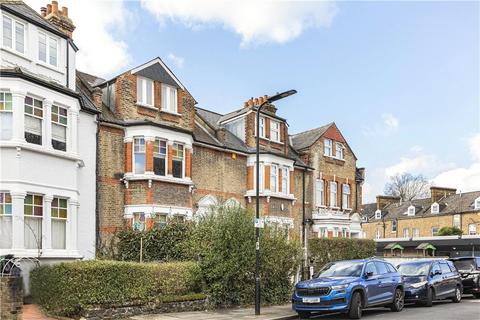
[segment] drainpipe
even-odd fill
[[[303,264],[302,279],[304,278],[305,270],[307,270],[307,236],[306,227],[305,206],[306,206],[305,199],[305,169],[306,171],[305,167],[302,173],[302,224],[303,256]]]

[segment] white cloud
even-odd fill
[[[380,120],[376,123],[372,125],[368,126],[364,126],[362,129],[362,133],[366,136],[379,136],[388,134],[394,132],[398,130],[400,125],[399,121],[393,114],[389,113],[384,113],[380,115],[381,121]]]
[[[164,0],[160,1],[142,0],[142,6],[153,14],[162,26],[167,21],[179,22],[192,29],[196,29],[213,25],[222,25],[225,29],[230,30],[240,35],[242,47],[250,44],[267,43],[273,42],[278,43],[284,43],[297,37],[308,28],[329,27],[338,10],[335,2],[315,1],[249,0]]]
[[[77,53],[77,69],[97,75],[102,76],[106,76],[125,67],[130,61],[127,44],[113,35],[111,31],[121,31],[131,24],[132,18],[129,12],[125,9],[123,1],[65,0],[59,0],[59,7],[64,6],[69,7],[69,15],[76,27],[73,33],[73,38],[75,43],[80,49]],[[45,0],[26,0],[27,4],[37,11],[49,2]]]
[[[172,53],[169,53],[167,57],[175,66],[181,69],[184,65],[184,58],[176,55]]]
[[[434,173],[438,173],[439,171],[453,168],[455,165],[452,163],[445,163],[438,159],[437,155],[429,154],[421,154],[416,156],[410,157],[401,157],[399,162],[389,167],[385,168],[385,176],[390,177],[400,174],[406,173],[417,174],[421,174],[425,176],[428,176]]]

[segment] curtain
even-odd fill
[[[66,220],[62,219],[56,219],[52,218],[52,225],[51,229],[52,235],[52,248],[55,249],[65,249],[66,247]]]
[[[10,216],[0,216],[0,248],[3,249],[11,249],[12,245],[12,217]]]
[[[24,240],[26,249],[40,249],[42,245],[42,218],[32,217],[28,217],[24,216]]]

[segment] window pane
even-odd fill
[[[5,216],[0,214],[0,249],[11,249],[12,245],[12,217],[10,216]]]
[[[0,112],[0,139],[3,140],[10,140],[12,137],[12,129],[13,117],[12,112]]]
[[[146,80],[146,101],[145,101],[147,105],[153,105],[153,82],[150,80]]]
[[[5,16],[3,16],[3,45],[7,47],[12,48],[12,21],[9,17]]]
[[[24,25],[16,22],[15,25],[15,49],[19,52],[24,53]]]
[[[42,219],[33,217],[24,217],[24,242],[25,248],[30,249],[41,249],[42,245]]]
[[[49,38],[49,63],[54,66],[57,66],[57,40],[52,38]]]
[[[58,219],[52,219],[51,224],[51,228],[52,248],[55,249],[65,249],[66,247],[66,220]]]
[[[165,158],[155,157],[154,158],[154,172],[156,175],[160,175],[165,176],[166,170],[165,162]]]
[[[173,177],[179,178],[183,178],[183,161],[175,160],[173,160],[172,163],[172,173]]]
[[[41,34],[40,32],[39,37],[39,57],[38,57],[40,61],[46,62],[47,51],[46,36],[45,34]]]
[[[168,110],[167,100],[168,88],[168,87],[162,84],[161,89],[161,109],[164,110]]]
[[[143,87],[144,79],[140,78],[137,78],[137,102],[142,103],[144,103],[143,91]]]

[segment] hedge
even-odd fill
[[[153,229],[144,232],[140,232],[131,230],[123,231],[117,234],[118,241],[116,245],[116,259],[128,261],[140,261],[140,242],[142,237],[143,247],[143,262],[156,261],[166,262],[173,261],[184,261],[188,260],[188,242],[194,226],[190,223],[186,223],[173,221],[169,221],[165,226],[159,229]]]
[[[200,292],[199,266],[193,262],[159,263],[139,263],[95,260],[97,261],[82,261],[41,266],[31,271],[31,293],[34,300],[51,314],[66,316],[81,315],[84,310],[94,307],[102,307],[107,308],[119,306],[142,305],[151,302],[158,303],[168,301],[197,300],[204,297]]]
[[[309,256],[314,265],[315,271],[317,271],[324,265],[329,262],[340,260],[360,259],[374,256],[376,252],[375,242],[373,240],[344,238],[316,238],[314,239],[309,239]]]

